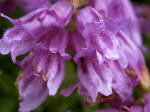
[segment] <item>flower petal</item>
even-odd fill
[[[31,71],[26,71],[23,75],[22,79],[20,80],[19,81],[19,94],[22,101],[20,103],[19,111],[23,112],[28,111],[30,111],[34,109],[40,105],[47,97],[48,95],[48,91],[46,85],[46,84],[42,79],[41,77],[37,77],[33,75]]]

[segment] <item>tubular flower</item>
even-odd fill
[[[132,41],[124,32],[124,30],[119,31],[117,28],[117,33],[112,32],[113,30],[106,28],[108,27],[108,23],[105,22],[105,18],[100,17],[100,13],[90,7],[86,7],[78,12],[76,16],[77,26],[77,28],[78,32],[72,35],[74,35],[72,38],[73,43],[71,45],[76,54],[74,58],[75,61],[78,65],[78,74],[82,85],[86,88],[93,100],[94,101],[95,101],[98,93],[99,92],[104,95],[108,96],[113,93],[112,92],[112,88],[121,96],[123,100],[125,100],[132,96],[132,87],[137,84],[137,81],[142,74],[142,67],[145,66],[144,60],[141,52],[139,49]],[[133,52],[134,52],[139,56],[135,56]],[[113,21],[108,20],[109,24],[110,23]],[[119,85],[127,85],[125,86],[120,86],[119,88]],[[118,79],[117,77],[113,74],[117,74]],[[105,89],[103,88],[101,89],[100,87],[105,87]],[[124,24],[123,24],[119,26],[124,26]],[[93,82],[89,83],[89,82],[93,80]],[[119,84],[121,83],[126,83],[124,84]],[[109,71],[111,68],[111,72]],[[87,81],[89,85],[87,85]],[[134,58],[134,63],[133,61]],[[94,74],[95,76],[92,75]],[[90,87],[91,84],[91,89]],[[128,90],[126,91],[123,90]],[[127,96],[128,93],[128,98]]]
[[[13,62],[16,62],[16,56],[22,55],[26,53],[31,50],[36,43],[40,40],[42,36],[53,29],[53,28],[58,27],[62,28],[68,23],[70,18],[71,18],[72,9],[72,5],[69,3],[65,1],[61,1],[63,2],[58,2],[52,6],[46,6],[36,10],[32,12],[25,16],[15,20],[13,20],[10,18],[2,14],[1,15],[1,16],[6,18],[12,22],[15,26],[7,31],[4,35],[2,39],[0,41],[0,53],[3,54],[7,54],[11,52]],[[65,11],[65,15],[64,13]]]
[[[136,106],[132,106],[128,108],[129,107],[123,106],[119,109],[113,108],[106,109],[102,109],[98,111],[94,111],[97,112],[149,112],[150,108],[150,93],[148,93],[145,97],[144,102],[145,106],[144,107]]]
[[[41,77],[38,77],[34,75],[32,71],[27,71],[22,74],[23,75],[22,78],[18,83],[19,87],[18,85],[20,97],[19,98],[21,102],[20,101],[20,106],[19,111],[21,112],[25,112],[30,111],[34,109],[38,106],[47,98],[48,94],[48,90],[46,84],[47,83],[43,81]]]
[[[78,88],[85,88],[87,94],[82,96],[87,96],[92,98],[93,102],[95,102],[98,95],[98,93],[99,93],[105,96],[109,96],[113,93],[111,89],[115,90],[115,93],[119,94],[121,97],[123,101],[124,101],[131,97],[132,93],[132,89],[133,85],[131,80],[129,76],[127,76],[124,70],[120,64],[118,60],[103,60],[101,54],[96,50],[92,48],[86,46],[86,42],[82,36],[77,32],[75,32],[72,34],[71,41],[72,48],[76,55],[75,54],[74,60],[77,64],[78,71],[78,75],[80,80],[80,84],[76,85],[73,86],[73,89]],[[68,96],[68,92],[70,94],[69,90],[65,90],[62,92],[64,96]],[[124,86],[119,86],[122,85]],[[78,47],[77,45],[78,43]]]
[[[14,20],[2,14],[1,16],[6,18],[11,21],[14,25],[14,27],[8,30],[0,41],[0,54],[6,54],[11,53],[12,59],[14,63],[16,63],[22,67],[24,71],[22,78],[18,80],[18,84],[19,92],[21,100],[19,111],[30,111],[34,109],[44,101],[48,95],[55,95],[61,84],[64,78],[65,72],[65,60],[69,59],[70,55],[65,53],[66,49],[68,45],[68,31],[64,28],[68,23],[72,15],[72,11],[73,7],[72,4],[66,1],[61,1],[51,6],[44,6],[32,12],[25,16],[18,19]],[[28,53],[29,51],[29,55],[25,57],[23,61],[16,60],[16,57]],[[29,102],[33,102],[31,106]]]
[[[133,8],[130,2],[130,0],[107,0],[109,1],[101,0],[92,0],[91,3],[88,4],[93,7],[103,15],[103,16],[116,19],[121,18],[129,18],[131,22],[128,26],[127,28],[126,26],[126,33],[127,33],[129,38],[131,38],[136,45],[142,49],[144,49],[143,44],[142,46],[142,41],[141,37],[142,39],[139,29],[138,22],[138,18],[137,18],[135,13],[134,12]]]
[[[74,54],[73,60],[77,67],[77,69],[79,80],[68,88],[60,92],[65,96],[69,96],[77,87],[79,95],[84,97],[85,101],[91,104],[96,104],[105,101],[111,105],[112,102],[119,102],[118,108],[113,107],[114,108],[107,110],[112,112],[118,112],[117,109],[123,106],[127,108],[130,104],[129,110],[137,108],[141,109],[141,107],[131,107],[134,103],[132,96],[132,89],[138,84],[140,79],[146,74],[150,75],[147,71],[143,55],[141,51],[143,47],[140,33],[138,28],[137,19],[128,0],[94,0],[89,2],[88,5],[81,9],[77,6],[82,6],[79,1],[65,0],[59,1],[52,5],[45,0],[41,0],[38,2],[32,1],[33,7],[28,6],[28,10],[34,10],[31,8],[37,8],[37,9],[22,17],[14,20],[1,13],[0,16],[6,18],[14,24],[14,27],[7,30],[2,39],[0,39],[0,53],[4,55],[11,53],[12,61],[22,67],[24,72],[17,81],[20,99],[21,99],[19,111],[30,111],[34,109],[46,99],[48,95],[55,95],[62,83],[65,75],[65,61],[71,58],[70,54],[65,53],[69,44],[69,46]],[[18,61],[16,58],[21,55],[27,55],[22,61]],[[69,26],[74,27],[73,31],[70,31]],[[33,105],[28,105],[30,101]],[[145,102],[149,102],[146,99]],[[104,112],[108,112],[105,109]],[[25,2],[28,3],[28,0]]]
[[[71,57],[69,55],[64,53],[64,51],[66,48],[67,42],[66,44],[67,36],[69,36],[65,33],[68,33],[59,29],[58,29],[46,34],[49,35],[44,37],[47,39],[43,39],[39,44],[40,45],[36,45],[27,57],[21,62],[19,64],[24,70],[25,71],[22,77],[22,79],[18,80],[19,84],[19,91],[21,100],[20,107],[19,111],[27,111],[31,110],[35,108],[45,100],[49,92],[49,95],[55,95],[62,82],[64,78],[65,72],[65,60]],[[33,103],[33,105],[28,104],[31,100]],[[39,97],[40,95],[40,99]]]

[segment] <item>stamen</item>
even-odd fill
[[[15,87],[18,87],[20,79],[21,81],[23,77],[23,71],[20,71],[18,76],[17,79],[14,84],[17,86]]]
[[[37,68],[35,64],[33,64],[33,71],[37,73],[41,75],[44,81],[47,82],[48,80],[46,76],[45,75],[44,70],[42,70],[38,73],[37,70]]]
[[[44,81],[47,82],[48,80],[48,79],[45,75],[43,69],[40,73]]]
[[[138,73],[134,70],[131,70],[125,69],[125,73],[128,75],[134,77],[132,78],[136,78]]]
[[[83,97],[86,102],[92,106],[95,105],[99,104],[107,100],[108,102],[108,100],[112,100],[113,98],[118,97],[113,91],[113,95],[112,93],[111,95],[106,97],[99,93],[98,94],[95,102],[93,102],[93,100],[89,97]],[[79,92],[79,91],[78,90],[78,92]]]
[[[149,72],[146,66],[142,66],[142,76],[140,78],[140,82],[143,88],[143,89],[148,90],[149,90],[150,84],[150,77]]]
[[[128,107],[124,106],[123,106],[118,110],[122,110],[123,109],[129,112],[130,110]]]
[[[37,68],[35,64],[33,64],[33,71],[36,72],[37,72]]]

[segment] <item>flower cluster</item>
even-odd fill
[[[77,8],[77,3],[83,1],[69,0],[61,0],[52,5],[46,0],[38,0],[38,2],[32,1],[31,6],[23,7],[28,11],[35,10],[20,18],[14,20],[1,13],[0,16],[6,18],[14,24],[14,26],[6,31],[3,37],[0,41],[0,53],[4,55],[11,53],[12,61],[20,66],[24,71],[18,78],[18,86],[20,98],[21,99],[19,111],[30,111],[34,109],[42,103],[46,99],[48,95],[55,95],[63,81],[65,74],[65,61],[73,58],[74,63],[77,65],[77,70],[79,79],[77,82],[61,92],[65,96],[69,96],[77,87],[79,95],[83,96],[86,102],[90,104],[99,103],[103,101],[108,101],[109,104],[116,108],[119,108],[123,106],[132,106],[129,104],[134,104],[132,89],[141,81],[144,87],[148,88],[150,84],[144,84],[144,81],[140,79],[145,76],[146,72],[149,75],[145,64],[142,52],[145,48],[142,43],[141,36],[138,25],[138,21],[130,3],[128,0],[92,0],[85,5],[84,8]],[[74,53],[74,57],[65,52],[69,46]],[[120,105],[115,106],[111,103],[117,98],[119,99]],[[22,61],[18,61],[16,58],[21,55],[27,55]],[[147,99],[145,108],[149,108]],[[70,32],[69,25],[72,24],[72,29]],[[118,112],[115,108],[113,112]],[[25,0],[23,1],[27,2],[30,0]],[[108,112],[112,112],[111,108]]]

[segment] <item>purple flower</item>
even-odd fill
[[[70,90],[68,89],[62,92],[64,96],[68,96],[75,88],[81,88],[82,86],[87,90],[88,96],[92,98],[93,102],[95,102],[98,94],[99,93],[105,96],[108,96],[112,94],[112,89],[114,89],[116,93],[118,93],[123,99],[121,100],[125,100],[132,96],[132,84],[130,78],[125,74],[124,70],[117,61],[111,60],[107,60],[103,61],[102,58],[101,54],[97,51],[91,48],[89,48],[86,46],[86,42],[82,36],[77,32],[75,32],[72,34],[71,41],[71,45],[76,55],[75,54],[74,60],[77,64],[78,68],[78,73],[80,81],[80,84],[75,85],[69,88],[73,88]],[[125,86],[120,86],[120,85],[124,85]]]
[[[30,13],[25,16],[18,19],[14,20],[2,14],[1,16],[6,18],[11,21],[14,25],[14,27],[8,30],[0,41],[0,54],[6,54],[11,53],[12,58],[13,62],[21,66],[24,71],[22,78],[18,80],[18,84],[19,94],[21,101],[19,111],[30,111],[34,109],[42,103],[46,99],[48,95],[55,95],[61,84],[64,78],[65,72],[65,60],[70,59],[70,54],[65,53],[68,45],[68,31],[64,28],[68,23],[72,15],[73,8],[72,4],[64,0],[56,3],[51,6],[47,5],[40,8]],[[16,57],[22,55],[27,54],[25,53],[30,53],[21,61],[16,60]]]
[[[34,84],[34,79],[37,81],[42,81],[44,85],[45,91],[47,90],[48,93],[46,94],[42,93],[42,91],[41,90],[41,94],[43,94],[46,96],[40,100],[40,102],[36,101],[37,100],[34,101],[34,97],[37,97],[35,96],[27,96],[26,99],[22,98],[22,101],[20,105],[20,110],[22,111],[27,107],[29,106],[29,110],[30,109],[36,108],[39,104],[43,102],[45,97],[49,94],[50,95],[55,95],[61,84],[64,78],[65,72],[65,60],[70,58],[70,55],[66,54],[65,51],[67,47],[68,39],[67,40],[68,34],[68,33],[66,30],[62,29],[58,29],[56,28],[46,34],[42,39],[39,44],[35,45],[34,47],[28,56],[20,63],[19,64],[24,70],[25,72],[21,81],[18,81],[23,83],[23,85],[27,85],[27,82],[22,80],[26,80],[26,75],[33,74],[29,76],[32,83]],[[28,100],[32,100],[35,102],[34,107],[30,107],[27,102]],[[23,89],[21,85],[19,85],[19,91]],[[20,93],[20,97],[24,94],[26,93],[22,92]],[[30,91],[34,91],[31,87]],[[28,94],[28,90],[27,88],[27,93],[25,94]],[[37,92],[38,96],[40,93],[39,91],[39,93]]]
[[[20,97],[19,97],[21,102],[20,103],[19,111],[21,112],[30,111],[34,109],[38,106],[45,100],[46,100],[46,99],[48,95],[48,90],[46,84],[41,77],[38,77],[33,74],[32,71],[27,71],[22,74],[23,75],[21,79],[20,79],[18,83],[19,93]]]
[[[115,90],[116,87],[116,92],[120,95],[125,97],[123,98],[127,98],[127,97],[124,90],[128,90],[129,97],[132,94],[131,89],[135,84],[134,80],[135,81],[138,79],[133,79],[126,76],[126,73],[130,75],[140,76],[142,72],[142,66],[144,66],[144,60],[141,52],[138,48],[132,41],[124,32],[125,31],[120,31],[116,34],[114,34],[111,30],[107,28],[108,24],[108,23],[105,22],[105,18],[104,18],[95,10],[89,7],[87,7],[78,12],[77,14],[77,18],[76,16],[77,22],[77,30],[81,33],[82,37],[80,37],[80,38],[86,39],[85,44],[81,44],[82,45],[80,49],[78,48],[79,46],[79,41],[82,42],[79,39],[73,47],[74,49],[76,45],[78,42],[78,46],[75,48],[78,49],[75,57],[75,61],[76,61],[76,57],[81,57],[82,59],[82,56],[86,57],[84,60],[89,60],[91,61],[87,61],[86,65],[81,65],[85,67],[85,71],[86,70],[92,67],[86,67],[91,64],[88,63],[93,63],[92,60],[94,60],[94,63],[99,63],[93,66],[97,67],[94,70],[99,72],[102,74],[101,77],[106,77],[101,79],[107,80],[107,75],[104,73],[108,73],[109,81],[102,81],[107,83],[106,84],[106,85],[110,83]],[[93,54],[91,53],[84,53],[86,51],[84,50],[88,51],[95,50],[92,52],[95,52],[97,58],[91,57],[87,59],[87,54]],[[120,85],[127,85],[123,87],[117,87]],[[72,37],[72,39],[79,37],[77,34],[77,36]],[[81,74],[80,69],[83,67],[78,67],[80,73],[78,74]],[[115,75],[112,74],[118,74],[118,78],[117,79]],[[91,77],[94,77],[93,74],[97,74],[95,73],[91,73],[92,75]],[[110,76],[109,70],[111,68],[111,74]],[[126,72],[125,74],[124,69],[127,69]],[[111,80],[113,80],[114,84],[112,84]],[[93,95],[93,99],[96,98],[96,94],[95,97]],[[110,25],[111,23],[112,22],[108,20]],[[135,57],[134,51],[137,55]],[[93,79],[94,82],[96,82],[96,78],[95,80]],[[102,70],[98,69],[102,67]],[[127,83],[125,84],[119,84],[121,83]],[[83,80],[86,79],[87,78],[83,78]],[[92,49],[90,50],[86,50],[87,49]],[[93,70],[88,70],[88,71],[92,71]],[[121,79],[122,77],[122,81],[120,81]],[[103,95],[107,95],[109,94],[105,94]],[[130,89],[127,88],[130,87]],[[133,61],[134,58],[134,63]],[[106,69],[107,71],[104,70]]]
[[[48,94],[48,90],[46,82],[39,76],[36,76],[34,72],[33,73],[33,68],[32,61],[34,57],[33,58],[33,54],[31,54],[27,56],[20,64],[25,71],[23,71],[25,72],[20,74],[17,80],[17,84],[19,92],[20,105],[19,110],[21,112],[30,111],[34,109],[38,106],[47,98]]]
[[[102,0],[101,1],[97,0],[93,0],[89,5],[93,6],[96,10],[100,12],[101,15],[107,17],[116,19],[124,17],[122,18],[130,18],[131,22],[131,23],[126,29],[126,33],[128,34],[129,38],[131,38],[135,44],[139,46],[141,49],[145,49],[144,48],[142,44],[141,35],[139,29],[138,23],[138,19],[135,14],[132,6],[129,0],[122,0],[124,1],[116,0],[112,0],[108,1]]]
[[[94,9],[90,7],[86,7],[77,12],[76,17],[76,31],[72,33],[71,41],[70,45],[75,53],[74,61],[77,63],[78,74],[81,85],[75,86],[75,84],[71,90],[67,89],[68,90],[61,92],[67,97],[69,92],[69,95],[73,89],[82,87],[87,91],[82,96],[87,96],[91,98],[95,102],[99,93],[107,97],[113,94],[112,90],[113,88],[114,92],[120,96],[122,101],[125,102],[132,98],[132,88],[139,83],[139,79],[144,73],[143,69],[145,66],[144,58],[141,51],[129,36],[126,32],[126,28],[129,23],[128,19],[122,18],[117,19],[113,18],[110,19],[102,14],[98,12]]]
[[[58,2],[52,6],[45,6],[32,12],[25,16],[15,20],[12,20],[11,18],[4,16],[6,15],[1,14],[1,16],[6,18],[12,22],[15,26],[7,31],[4,35],[2,39],[0,41],[0,53],[3,54],[7,54],[11,52],[13,62],[16,62],[16,56],[22,55],[26,53],[31,50],[36,43],[37,42],[42,38],[42,36],[53,29],[55,27],[64,27],[69,21],[71,17],[72,9],[72,5],[69,3],[65,1],[60,1],[62,2]],[[65,11],[65,15],[64,13]]]
[[[79,95],[83,96],[88,103],[95,104],[105,101],[114,108],[106,110],[102,110],[99,112],[107,112],[111,111],[118,112],[118,108],[111,103],[114,102],[120,107],[124,106],[123,109],[125,109],[129,112],[140,111],[141,107],[132,106],[133,103],[132,92],[133,87],[139,84],[139,80],[144,81],[143,77],[147,74],[149,74],[146,68],[143,55],[140,48],[143,48],[141,37],[138,27],[137,20],[129,1],[109,0],[111,1],[101,0],[102,1],[94,0],[91,2],[84,8],[76,10],[79,4],[75,2],[70,2],[67,0],[63,0],[51,5],[46,0],[32,1],[27,1],[19,2],[25,4],[24,8],[28,10],[35,10],[24,16],[18,19],[14,20],[1,13],[0,16],[6,18],[14,24],[14,27],[7,30],[2,39],[0,39],[0,53],[4,55],[11,53],[12,61],[20,66],[21,66],[24,71],[22,78],[18,79],[19,97],[20,95],[21,101],[19,111],[30,111],[34,109],[46,99],[48,95],[55,95],[62,83],[65,75],[65,61],[72,57],[66,53],[68,43],[75,55],[74,55],[73,59],[77,66],[77,69],[79,80],[68,88],[60,92],[65,96],[69,96],[77,87]],[[16,57],[27,54],[27,55],[22,61],[18,61]],[[73,24],[75,30],[70,32],[67,28]],[[145,111],[149,105],[147,97],[145,101],[146,106],[144,107]],[[72,4],[76,3],[74,8]],[[29,102],[33,104],[31,106]]]
[[[81,34],[87,41],[87,44],[90,45],[100,53],[102,57],[102,61],[106,59],[115,60],[122,58],[122,61],[124,56],[121,46],[122,47],[115,34],[107,28],[107,24],[105,24],[105,20],[97,11],[90,7],[87,7],[81,10],[77,13],[76,18],[77,29]],[[125,67],[128,64],[124,61],[120,62],[120,63],[124,64]],[[114,30],[117,28],[113,28]]]
[[[130,107],[124,106],[123,106],[119,109],[113,108],[101,109],[97,111],[94,112],[149,112],[150,108],[150,91],[145,97],[144,102],[145,106],[144,107],[136,106],[131,106],[130,104]]]

